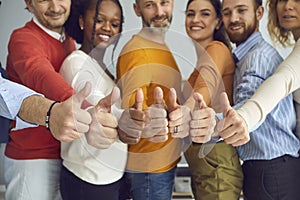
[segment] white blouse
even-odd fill
[[[121,178],[124,172],[127,159],[127,145],[119,141],[117,141],[111,145],[109,149],[97,149],[87,143],[86,137],[81,137],[81,138],[69,143],[61,142],[61,156],[63,159],[63,165],[81,179],[90,183],[100,185],[113,183]],[[115,85],[113,81],[105,72],[99,64],[92,58],[81,50],[77,50],[68,56],[63,63],[61,68],[60,73],[71,86],[77,91],[84,87],[85,84],[88,80],[92,86],[92,91],[87,100],[95,106],[98,102],[98,101],[110,93]],[[121,115],[122,110],[118,109],[119,106],[113,105],[112,108],[112,113],[118,117]]]

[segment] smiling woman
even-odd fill
[[[70,17],[66,23],[65,28],[66,32],[74,38],[81,45],[80,49],[75,51],[66,58],[62,65],[60,72],[67,82],[76,90],[80,90],[86,81],[92,82],[92,91],[87,100],[95,106],[98,101],[110,93],[114,86],[114,78],[106,67],[103,58],[107,47],[111,45],[116,45],[119,39],[119,35],[122,31],[123,15],[121,4],[118,0],[72,0],[72,5]],[[97,200],[100,196],[104,199],[117,200],[119,197],[119,190],[127,158],[127,146],[120,142],[116,141],[116,135],[113,137],[100,138],[97,136],[87,134],[86,136],[71,143],[62,143],[61,148],[62,150],[63,166],[61,174],[61,193],[64,200],[82,199]],[[112,119],[116,119],[114,115],[120,115],[118,110],[114,105],[110,110]],[[102,142],[108,140],[112,142],[104,147]],[[107,121],[112,120],[107,117]]]

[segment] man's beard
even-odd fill
[[[150,22],[148,22],[144,19],[143,15],[142,18],[145,26],[148,27],[151,32],[156,33],[166,33],[168,30],[171,24],[172,18],[172,17],[165,16],[165,17],[168,21],[168,23],[166,24],[164,24],[160,26],[158,26],[153,23],[152,23],[157,17],[151,19]]]
[[[244,24],[244,31],[240,34],[241,33],[237,33],[231,34],[233,33],[227,32],[227,33],[229,37],[231,42],[238,44],[240,44],[244,42],[257,30],[258,22],[255,18],[255,21],[253,22],[254,23],[248,26],[246,28]]]

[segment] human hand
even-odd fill
[[[207,107],[202,95],[199,93],[194,93],[195,105],[195,107],[192,113],[192,119],[190,122],[190,134],[193,142],[200,143],[205,143],[211,140],[212,134],[214,133],[214,129],[216,124],[215,115],[215,111],[211,108]]]
[[[110,145],[114,143],[118,135],[117,129],[118,125],[118,123],[117,119],[114,115],[110,113],[112,104],[114,104],[120,96],[120,92],[118,88],[114,87],[111,93],[107,96],[100,100],[96,106],[88,110],[91,114],[92,118],[92,122],[90,126],[89,130],[86,134],[86,136],[88,144],[96,148],[101,149],[106,149],[110,147]]]
[[[159,143],[160,142],[164,142],[169,139],[168,138],[168,124],[167,113],[165,103],[163,97],[163,92],[161,88],[157,86],[154,90],[154,103],[144,111],[145,115],[145,128],[143,129],[142,136],[143,137],[148,139],[148,141]]]
[[[168,109],[169,117],[169,129],[171,133],[173,138],[183,138],[188,136],[189,134],[190,128],[189,124],[191,119],[191,113],[190,109],[186,106],[177,104],[177,96],[175,88],[171,88],[169,94],[169,105]]]
[[[52,108],[50,120],[50,130],[54,138],[60,141],[65,142],[70,142],[80,137],[89,130],[89,126],[92,120],[91,115],[85,110],[81,109],[82,104],[91,91],[91,84],[87,83],[84,88],[65,101],[57,104]]]
[[[248,128],[243,118],[231,107],[226,93],[225,92],[221,94],[220,100],[222,103],[224,107],[224,119],[219,121],[217,124],[217,129],[220,133],[220,136],[224,139],[225,143],[230,144],[233,146],[240,146],[247,143],[250,139],[250,134],[249,136]]]
[[[118,129],[119,138],[123,143],[130,144],[135,144],[139,142],[141,138],[142,132],[145,126],[145,114],[142,109],[143,105],[144,97],[142,89],[138,88],[140,89],[137,89],[135,99],[135,103],[133,107],[129,109],[124,110],[119,120],[119,124]]]

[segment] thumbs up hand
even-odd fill
[[[120,92],[118,88],[114,87],[111,93],[107,96],[100,100],[96,106],[89,110],[91,114],[92,118],[92,122],[90,126],[89,130],[86,135],[87,140],[88,144],[95,147],[99,149],[105,149],[110,147],[110,145],[114,143],[118,135],[117,129],[118,123],[117,119],[114,115],[110,113],[112,104],[114,104],[120,96]]]
[[[168,109],[169,117],[169,129],[171,133],[173,138],[183,138],[188,136],[190,128],[189,124],[191,119],[191,114],[190,109],[186,106],[177,104],[177,96],[175,88],[171,88],[169,94],[169,105]]]
[[[217,129],[220,133],[220,136],[224,139],[225,143],[230,144],[233,146],[239,146],[247,143],[250,139],[248,128],[243,118],[231,107],[226,93],[225,92],[221,94],[221,102],[223,105],[224,111],[223,115],[224,119],[219,121],[217,124]]]
[[[65,101],[61,103],[56,104],[52,109],[51,113],[50,122],[49,123],[51,124],[50,129],[52,134],[57,140],[65,142],[70,142],[80,137],[89,130],[89,126],[91,122],[91,115],[85,110],[81,109],[82,105],[86,98],[91,92],[91,86],[88,82],[83,89],[69,98]]]
[[[145,114],[142,109],[143,105],[144,97],[142,89],[138,88],[140,89],[137,89],[135,99],[135,103],[133,107],[129,109],[124,110],[119,120],[118,132],[120,140],[124,143],[129,144],[135,144],[139,142],[142,134],[142,130],[144,129],[145,125]]]
[[[212,134],[214,133],[214,129],[216,124],[215,115],[215,111],[211,108],[207,107],[202,95],[199,93],[195,93],[194,96],[195,103],[195,107],[192,113],[192,119],[190,122],[190,129],[191,127],[190,134],[193,142],[200,143],[205,143],[211,140]]]
[[[143,129],[143,133],[142,137],[147,138],[148,138],[149,141],[158,143],[159,142],[163,142],[167,140],[168,138],[168,124],[167,113],[165,103],[163,97],[163,92],[161,88],[157,86],[154,90],[154,101],[153,105],[149,107],[144,111],[145,115],[145,128]]]

